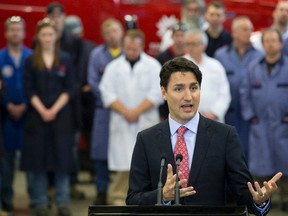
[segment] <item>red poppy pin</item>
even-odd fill
[[[58,72],[59,76],[63,76],[61,77],[65,76],[67,69],[68,68],[64,65],[60,65],[59,67],[59,71]]]

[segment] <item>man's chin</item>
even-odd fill
[[[183,119],[184,119],[188,121],[194,117],[195,116],[195,112],[186,112],[182,115]]]

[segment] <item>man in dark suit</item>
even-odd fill
[[[184,139],[186,144],[188,154],[189,178],[182,178],[183,173],[179,172],[179,184],[183,186],[180,190],[180,203],[186,205],[225,205],[225,182],[227,182],[239,205],[246,205],[251,213],[258,215],[266,215],[270,208],[270,196],[277,188],[276,181],[281,178],[282,173],[278,173],[262,187],[256,182],[252,185],[253,180],[248,170],[240,144],[238,136],[234,127],[219,123],[201,116],[198,112],[198,108],[200,101],[200,91],[202,74],[198,67],[192,62],[186,59],[180,57],[167,62],[162,68],[160,73],[162,97],[167,101],[170,113],[168,119],[154,126],[139,133],[137,139],[132,159],[130,174],[128,195],[126,201],[127,205],[154,205],[157,201],[157,187],[159,175],[160,157],[166,153],[166,159],[167,171],[164,170],[162,178],[163,186],[162,196],[163,204],[171,206],[174,202],[174,190],[176,182],[175,167],[175,147],[177,144],[177,131],[180,126],[184,126],[188,129],[184,135]]]

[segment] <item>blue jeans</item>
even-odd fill
[[[30,196],[31,205],[35,208],[47,208],[49,203],[48,196],[48,179],[47,172],[27,172],[28,190],[28,192]],[[55,198],[57,207],[66,207],[69,205],[70,201],[69,173],[58,172],[54,172],[54,179],[56,192],[56,196]]]
[[[2,204],[5,204],[5,206],[9,206],[13,207],[13,196],[14,194],[13,189],[13,185],[15,166],[15,152],[6,152],[1,159],[2,165],[1,164],[2,179],[2,183],[0,188],[1,190],[1,198]]]
[[[96,178],[95,182],[97,189],[98,192],[104,192],[106,193],[108,188],[109,180],[109,175],[108,164],[107,160],[95,160],[95,168]]]

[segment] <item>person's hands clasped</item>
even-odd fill
[[[140,114],[131,109],[132,110],[128,109],[124,112],[124,113],[123,115],[126,120],[130,123],[134,123],[138,121],[140,116]]]
[[[40,113],[40,114],[43,121],[47,123],[47,122],[51,122],[51,121],[55,120],[55,119],[57,115],[58,114],[54,112],[54,111],[50,109],[46,109],[44,110]]]
[[[163,196],[163,201],[167,202],[168,201],[174,200],[175,196],[176,175],[175,173],[173,176],[173,172],[172,165],[170,164],[168,164],[167,172],[167,176],[165,185],[164,185],[162,194]],[[196,192],[192,186],[188,186],[190,187],[182,188],[180,190],[180,197],[184,197],[194,195]],[[179,181],[180,186],[181,185],[185,183],[187,183],[188,180],[187,179],[183,179]],[[181,177],[181,172],[179,172],[179,177]]]
[[[248,182],[248,187],[255,203],[260,206],[269,199],[272,194],[272,193],[276,191],[278,187],[276,183],[281,177],[283,173],[279,172],[275,175],[274,175],[272,179],[270,179],[267,183],[266,181],[262,183],[265,185],[261,188],[258,182],[256,182],[254,183],[255,189],[253,187],[252,183]]]

